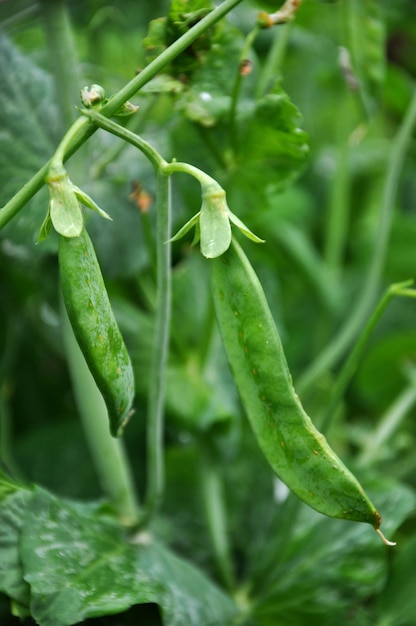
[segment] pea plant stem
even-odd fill
[[[109,117],[114,114],[117,110],[165,67],[207,30],[213,26],[243,0],[225,0],[173,43],[118,92],[110,100],[101,110],[102,116]],[[6,225],[27,203],[43,186],[45,177],[49,169],[49,161],[26,183],[0,211],[0,229]],[[96,131],[96,126],[92,124],[87,124],[81,130],[76,139],[69,147],[65,155],[65,161],[76,152],[91,136]]]
[[[359,333],[374,304],[379,288],[387,250],[393,215],[394,205],[405,155],[416,120],[416,88],[405,116],[394,138],[388,163],[380,210],[377,232],[375,238],[374,249],[367,275],[353,311],[335,337],[320,354],[297,382],[297,388],[300,393],[305,393],[322,373],[332,367],[344,354]]]
[[[231,95],[231,101],[229,117],[229,133],[230,141],[233,146],[235,153],[237,150],[238,139],[237,126],[237,108],[242,86],[243,74],[239,67],[238,69]],[[256,23],[253,28],[248,34],[246,38],[245,43],[240,56],[240,64],[248,59],[252,46],[261,28],[259,23]]]
[[[386,290],[369,319],[358,340],[353,349],[350,353],[341,370],[332,391],[331,397],[325,412],[321,426],[321,431],[324,432],[328,430],[335,413],[336,409],[358,366],[358,364],[373,332],[384,312],[391,301],[396,296],[416,297],[416,290],[407,289],[413,282],[409,281],[403,283],[393,284]]]
[[[51,168],[55,163],[59,165],[63,163],[67,152],[69,147],[80,131],[82,131],[88,124],[88,120],[85,119],[85,117],[79,117],[72,125],[69,129],[65,134],[58,146],[51,160],[50,164]]]
[[[171,179],[162,171],[157,171],[156,179],[157,185],[156,247],[157,261],[157,279],[156,312],[153,359],[151,363],[147,413],[147,489],[145,499],[145,506],[144,521],[149,520],[157,509],[162,498],[164,486],[164,447],[163,442],[164,422],[165,384],[165,372],[169,343],[171,303],[171,246],[170,242],[171,232]]]
[[[94,110],[82,110],[83,115],[88,118],[101,128],[115,135],[139,149],[149,160],[152,164],[156,171],[162,172],[167,176],[176,173],[184,173],[192,176],[204,185],[211,184],[216,188],[219,187],[218,183],[210,176],[195,166],[189,164],[176,161],[169,163],[146,141],[137,134],[113,121],[106,118],[100,113]]]
[[[109,432],[107,410],[101,394],[97,387],[75,338],[62,299],[61,301],[61,315],[65,348],[75,397],[88,445],[104,492],[109,498],[120,521],[127,526],[133,526],[137,523],[140,510],[129,465],[123,444],[120,440],[112,437]]]
[[[105,117],[102,113],[92,109],[83,109],[82,112],[83,116],[91,121],[99,127],[116,136],[123,140],[125,142],[129,143],[140,150],[152,164],[156,171],[161,170],[168,164],[155,149],[146,141],[138,135],[127,128],[122,126],[116,122]]]
[[[234,579],[227,528],[227,515],[225,501],[223,479],[223,472],[220,473],[220,466],[216,458],[215,452],[212,448],[209,441],[204,441],[202,446],[200,466],[202,493],[207,524],[210,535],[218,571],[221,581],[230,592],[234,587]]]
[[[330,190],[330,194],[324,255],[327,266],[335,277],[339,277],[342,261],[345,251],[348,232],[350,197],[349,145],[348,139],[345,135],[345,118],[348,118],[348,112],[344,111],[340,116],[338,122],[339,127],[338,132],[339,137],[336,154],[335,169],[332,179],[332,186]]]
[[[411,381],[399,395],[383,416],[380,421],[377,428],[371,435],[358,458],[357,463],[361,465],[370,466],[377,460],[383,447],[391,438],[394,432],[397,430],[416,402],[416,386],[415,381]]]
[[[267,58],[260,75],[256,90],[257,99],[265,95],[274,81],[280,78],[282,67],[293,26],[293,21],[274,29],[274,39]]]

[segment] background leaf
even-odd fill
[[[0,29],[0,142],[2,146],[0,153],[0,203],[2,207],[52,155],[57,143],[58,119],[51,77],[17,49]],[[17,242],[24,243],[32,249],[49,203],[44,192],[35,197],[27,208],[10,224],[5,232]]]
[[[0,591],[6,594],[15,601],[26,607],[29,605],[29,587],[23,579],[23,572],[19,552],[19,543],[20,535],[26,510],[30,505],[33,495],[30,490],[18,490],[13,494],[8,496],[6,500],[1,503],[0,510],[0,549],[1,553],[0,566]]]
[[[135,604],[157,602],[161,607],[165,626],[179,626],[185,623],[198,623],[204,626],[226,623],[236,611],[231,602],[197,569],[183,561],[145,534],[132,543],[121,528],[111,519],[97,515],[97,508],[93,506],[64,502],[41,490],[37,490],[30,508],[26,513],[20,548],[25,580],[29,583],[31,591],[31,612],[40,626],[69,626],[89,617],[121,612]]]

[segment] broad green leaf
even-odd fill
[[[188,119],[205,127],[213,127],[218,121],[229,110],[230,104],[230,97],[226,95],[222,95],[216,94],[211,91],[201,90],[201,86],[199,85],[195,88],[193,87],[184,93],[180,101],[179,108],[185,114]]]
[[[291,180],[298,174],[305,163],[308,152],[307,134],[299,128],[301,120],[299,111],[282,89],[277,85],[273,92],[258,100],[252,114],[244,119],[242,124],[240,146],[238,158],[239,164],[234,183],[241,184],[244,188],[251,187],[255,190],[262,186],[272,186],[279,187]]]
[[[23,572],[19,555],[19,545],[20,535],[23,524],[23,520],[27,509],[30,505],[33,494],[29,489],[21,489],[10,495],[0,503],[0,591],[19,603],[27,607],[29,604],[29,587],[23,578]]]
[[[31,613],[40,626],[69,626],[90,617],[121,612],[136,603],[155,601],[154,587],[145,573],[136,573],[135,551],[131,548],[121,528],[110,519],[102,519],[90,514],[85,506],[67,504],[44,491],[38,490],[26,515],[21,540],[21,555],[25,579],[31,587]]]
[[[125,532],[117,523],[109,518],[98,516],[92,507],[80,504],[64,502],[41,490],[37,490],[30,509],[26,514],[21,543],[21,555],[25,578],[31,589],[31,611],[39,626],[69,626],[90,617],[122,612],[134,604],[156,602],[161,608],[165,626],[213,626],[227,623],[235,611],[233,604],[199,571],[156,542],[146,533],[130,541]]]
[[[138,549],[138,564],[139,568],[149,574],[161,589],[157,602],[160,606],[163,618],[164,626],[181,626],[185,624],[191,626],[224,626],[232,623],[236,613],[236,608],[232,601],[221,591],[198,569],[183,559],[177,556],[161,544],[155,542]]]
[[[143,44],[148,61],[152,60],[208,13],[212,8],[211,0],[172,0],[167,17],[158,18],[151,21],[147,35],[143,40]],[[213,29],[202,35],[186,50],[175,59],[170,66],[164,68],[164,73],[179,77],[190,76],[196,68],[200,66],[211,46],[213,33],[217,29]],[[172,90],[177,92],[177,87],[172,83]]]
[[[177,108],[188,119],[205,127],[212,127],[223,121],[227,139],[229,140],[230,121],[229,117],[233,91],[239,76],[241,57],[244,44],[244,38],[239,30],[234,27],[230,22],[224,21],[212,39],[212,44],[201,60],[200,64],[193,72],[188,88],[183,90],[178,100]],[[244,110],[247,106],[246,97],[252,98],[252,93],[254,78],[251,74],[243,78],[238,105]]]
[[[166,17],[160,17],[151,21],[149,27],[146,37],[143,37],[142,44],[146,53],[147,61],[150,62],[165,50],[167,46],[166,43]]]
[[[175,23],[179,23],[185,22],[190,19],[193,20],[199,16],[201,12],[205,13],[213,8],[211,0],[171,0],[169,10],[168,16],[171,21]]]
[[[56,135],[58,127],[57,109],[54,103],[52,81],[49,75],[21,53],[9,40],[4,33],[0,32],[0,206],[4,205],[52,155],[56,147]],[[47,206],[44,194],[38,194],[7,227],[7,236],[32,248]],[[45,252],[45,247],[39,247],[38,252]]]

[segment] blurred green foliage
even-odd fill
[[[378,244],[376,233],[391,144],[414,90],[416,30],[413,1],[304,0],[292,23],[261,31],[250,48],[245,47],[259,8],[279,8],[274,2],[245,2],[133,99],[141,108],[130,124],[168,159],[175,158],[203,168],[226,187],[230,208],[267,242],[262,245],[243,243],[264,285],[296,382],[351,315]],[[398,547],[389,553],[368,528],[320,517],[282,492],[260,456],[244,418],[216,329],[205,263],[188,238],[174,244],[172,337],[167,376],[166,435],[167,496],[154,530],[169,547],[150,547],[143,568],[162,566],[161,589],[108,605],[119,616],[103,617],[83,609],[60,622],[126,626],[131,623],[229,626],[231,600],[210,581],[221,585],[207,529],[201,487],[201,458],[207,445],[213,448],[225,490],[232,557],[238,586],[234,596],[245,626],[339,625],[414,626],[416,620],[414,558],[416,530],[415,400],[395,416],[394,428],[373,453],[371,463],[361,462],[376,430],[402,393],[414,387],[416,302],[395,299],[381,320],[331,425],[329,440],[365,484],[383,514],[385,534],[397,537]],[[87,529],[93,505],[69,504],[57,497],[99,500],[101,491],[78,418],[61,340],[55,238],[34,245],[48,202],[42,190],[0,234],[0,449],[2,466],[22,481],[41,484],[36,495],[16,488],[14,503],[0,514],[0,550],[13,544],[30,499],[38,505],[40,527],[47,509],[52,518],[61,507],[73,525]],[[88,223],[115,311],[133,360],[137,386],[137,411],[126,432],[126,443],[139,490],[143,489],[146,392],[154,323],[155,275],[153,239],[155,185],[151,168],[133,148],[99,132],[69,161],[70,176],[114,218],[110,226],[91,215]],[[0,4],[0,202],[1,206],[51,157],[59,139],[59,118],[41,13],[35,2],[7,0]],[[82,84],[101,83],[113,94],[199,15],[186,16],[178,1],[169,15],[167,1],[123,1],[118,3],[72,0],[67,2],[76,42]],[[416,150],[412,139],[401,174],[388,249],[379,292],[392,282],[415,278]],[[302,398],[318,426],[343,359],[317,377]],[[194,180],[174,178],[174,229],[180,227],[200,208],[200,195]],[[1,589],[23,607],[27,604],[27,589],[6,575],[0,564]],[[202,611],[191,618],[196,588],[219,612]],[[16,624],[5,595],[0,597],[0,622],[5,626]],[[33,578],[41,566],[31,560],[30,532],[26,528],[27,570]],[[91,522],[102,541],[109,522]],[[193,563],[175,566],[170,548]],[[133,568],[130,554],[120,539],[127,561],[113,567]],[[248,58],[252,69],[245,77],[239,73],[240,63]],[[111,543],[94,548],[108,556],[115,550]],[[56,583],[61,568],[47,573]],[[179,570],[182,574],[176,588],[171,581]],[[202,15],[211,2],[198,2]],[[44,597],[40,579],[37,599]]]

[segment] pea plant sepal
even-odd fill
[[[174,160],[169,163],[144,139],[116,122],[105,117],[94,107],[79,110],[84,117],[93,122],[98,126],[136,147],[147,157],[156,171],[168,176],[174,173],[185,173],[195,178],[201,184],[202,202],[201,209],[169,240],[173,242],[178,240],[194,227],[196,229],[193,243],[201,242],[201,252],[207,258],[214,258],[224,253],[230,245],[232,236],[231,223],[235,226],[247,237],[258,244],[265,241],[256,235],[229,209],[226,198],[226,192],[216,180],[200,169],[190,164]]]
[[[81,234],[84,222],[81,204],[86,207],[96,212],[105,219],[112,220],[111,216],[98,206],[92,198],[71,181],[62,163],[56,163],[52,162],[45,180],[49,193],[50,200],[47,213],[39,231],[38,239],[38,243],[49,237],[52,227],[61,235],[68,238],[77,237]]]
[[[304,502],[319,512],[330,517],[368,523],[373,526],[386,545],[396,545],[386,539],[380,530],[381,516],[356,478],[333,451],[322,434],[318,431],[305,411],[295,391],[281,341],[263,290],[259,280],[241,247],[234,241],[224,254],[211,261],[211,282],[216,316],[225,349],[235,383],[256,439],[268,463],[281,480]]]
[[[257,243],[264,243],[264,240],[255,235],[229,208],[226,199],[226,192],[218,183],[208,175],[199,170],[197,177],[193,167],[185,164],[173,163],[168,167],[181,166],[181,171],[185,171],[198,178],[201,184],[202,194],[202,205],[200,211],[195,215],[172,237],[171,241],[175,241],[183,237],[191,228],[195,227],[194,245],[200,240],[201,253],[207,258],[212,259],[220,256],[229,248],[232,238],[231,223],[235,226],[248,238]]]

